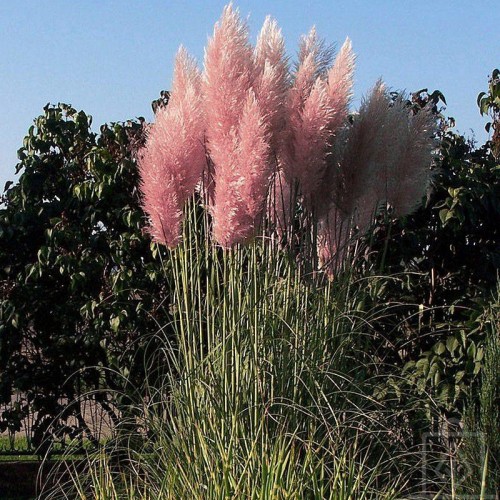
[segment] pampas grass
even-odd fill
[[[314,28],[300,40],[297,64],[291,72],[283,38],[276,21],[267,17],[254,47],[250,44],[247,24],[241,20],[238,10],[230,3],[224,10],[206,47],[203,74],[199,74],[192,59],[182,50],[178,55],[170,104],[160,112],[151,128],[141,163],[142,189],[154,239],[171,247],[178,245],[183,208],[188,197],[197,189],[211,217],[211,237],[225,250],[249,242],[265,230],[270,238],[278,237],[294,254],[293,244],[301,253],[307,245],[312,269],[316,270],[318,261],[329,262],[324,268],[332,277],[337,270],[331,263],[342,260],[343,249],[350,245],[351,228],[357,228],[357,235],[366,232],[380,206],[390,203],[396,216],[408,215],[419,206],[429,183],[436,120],[428,108],[414,115],[402,97],[393,100],[380,80],[350,124],[347,120],[352,89],[355,58],[348,38],[334,60],[334,51],[321,40]]]
[[[168,106],[158,110],[155,123],[148,130],[146,144],[139,159],[139,167],[141,178],[141,188],[143,195],[143,206],[151,221],[150,232],[154,241],[173,247],[179,243],[181,228],[183,206],[199,182],[206,165],[205,151],[203,146],[204,122],[200,90],[200,74],[195,62],[181,46],[176,58],[171,98]]]
[[[125,429],[133,429],[128,439],[119,438],[116,450],[110,445],[87,458],[86,470],[73,471],[73,481],[47,498],[132,498],[151,499],[281,498],[382,499],[404,498],[419,461],[418,453],[404,437],[404,418],[395,419],[393,412],[373,397],[373,387],[378,383],[376,359],[362,346],[375,334],[374,325],[387,313],[386,307],[366,309],[367,278],[359,279],[349,273],[338,275],[335,282],[303,275],[302,269],[286,253],[279,252],[271,240],[258,238],[245,247],[240,245],[222,252],[204,237],[210,230],[209,216],[192,200],[188,206],[181,243],[169,252],[171,274],[164,276],[171,287],[173,341],[163,337],[161,331],[154,334],[155,346],[162,337],[164,347],[154,359],[146,359],[148,378],[138,392],[149,396],[130,413],[134,421],[119,423]],[[397,411],[404,416],[404,406]]]

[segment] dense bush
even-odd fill
[[[143,231],[143,216],[139,206],[138,183],[135,154],[143,139],[144,120],[102,125],[99,135],[91,132],[91,117],[66,105],[47,106],[30,129],[18,154],[19,160],[16,170],[20,175],[17,184],[8,183],[0,213],[0,392],[1,403],[9,403],[13,394],[19,394],[18,403],[0,416],[0,429],[19,430],[21,420],[30,412],[38,412],[32,431],[35,446],[51,433],[75,434],[86,433],[91,439],[95,437],[84,421],[80,404],[66,404],[87,391],[104,388],[109,391],[123,389],[124,379],[131,384],[142,379],[144,367],[140,354],[146,346],[145,332],[153,332],[167,321],[162,302],[168,298],[161,264]],[[114,418],[113,401],[109,392],[99,392],[92,397]]]
[[[412,215],[401,220],[391,220],[390,214],[381,215],[366,242],[367,254],[361,262],[364,267],[372,266],[380,272],[397,275],[403,273],[404,277],[376,290],[376,299],[388,302],[412,304],[419,307],[418,314],[404,306],[395,309],[393,319],[383,326],[384,335],[375,343],[381,357],[388,365],[396,366],[396,374],[403,366],[406,380],[416,384],[419,391],[429,390],[439,401],[449,417],[461,415],[469,386],[477,379],[483,363],[485,335],[485,326],[481,314],[489,302],[496,299],[498,275],[500,267],[500,167],[495,151],[495,136],[480,147],[450,129],[447,121],[443,119],[440,146],[436,159],[434,180],[425,205]],[[430,100],[434,101],[436,114],[442,95],[437,93],[418,92],[409,103],[416,111]],[[492,116],[498,125],[498,87],[495,101],[495,88],[490,81],[490,93],[481,95],[490,103]]]

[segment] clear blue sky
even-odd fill
[[[133,0],[0,0],[0,191],[7,179],[13,178],[17,151],[28,128],[46,103],[66,102],[93,115],[95,130],[103,122],[120,121],[139,116],[152,117],[150,102],[157,97],[160,90],[169,88],[175,52],[181,43],[202,63],[204,46],[226,1]],[[476,95],[486,88],[487,77],[495,67],[500,66],[500,8],[498,2],[476,0],[433,1],[377,0],[284,0],[272,1],[243,0],[235,2],[243,17],[248,17],[253,41],[267,13],[275,17],[282,28],[290,55],[295,55],[298,38],[315,24],[319,34],[329,42],[340,44],[349,36],[357,56],[357,70],[355,76],[355,105],[380,76],[394,89],[414,91],[424,87],[442,90],[449,104],[446,114],[456,118],[458,131],[470,135],[473,128],[478,140],[485,140],[484,123],[477,110]]]

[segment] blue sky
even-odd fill
[[[158,96],[160,89],[169,89],[175,52],[181,43],[202,63],[204,46],[226,1],[127,0],[0,0],[0,100],[2,115],[0,122],[0,192],[6,180],[14,178],[17,151],[27,130],[46,103],[67,102],[93,116],[94,128],[107,121],[120,121],[140,116],[152,119],[150,102]],[[249,23],[251,34],[254,41],[266,15],[274,16],[282,28],[290,55],[295,56],[298,38],[315,24],[320,36],[339,46],[349,35],[357,56],[354,106],[380,76],[392,89],[414,91],[425,87],[442,90],[449,105],[445,114],[456,117],[458,130],[468,135],[474,130],[477,139],[483,141],[485,119],[480,117],[476,105],[477,94],[486,88],[488,76],[494,68],[500,66],[500,9],[495,1],[457,0],[453,1],[359,0],[292,0],[262,1],[242,0],[234,3]]]

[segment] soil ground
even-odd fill
[[[45,462],[42,467],[42,461],[17,461],[13,462],[0,462],[0,500],[33,500],[40,491],[40,485],[44,483],[44,489],[54,485],[56,481],[64,480],[64,474],[53,474],[54,467],[60,466],[62,462]]]

